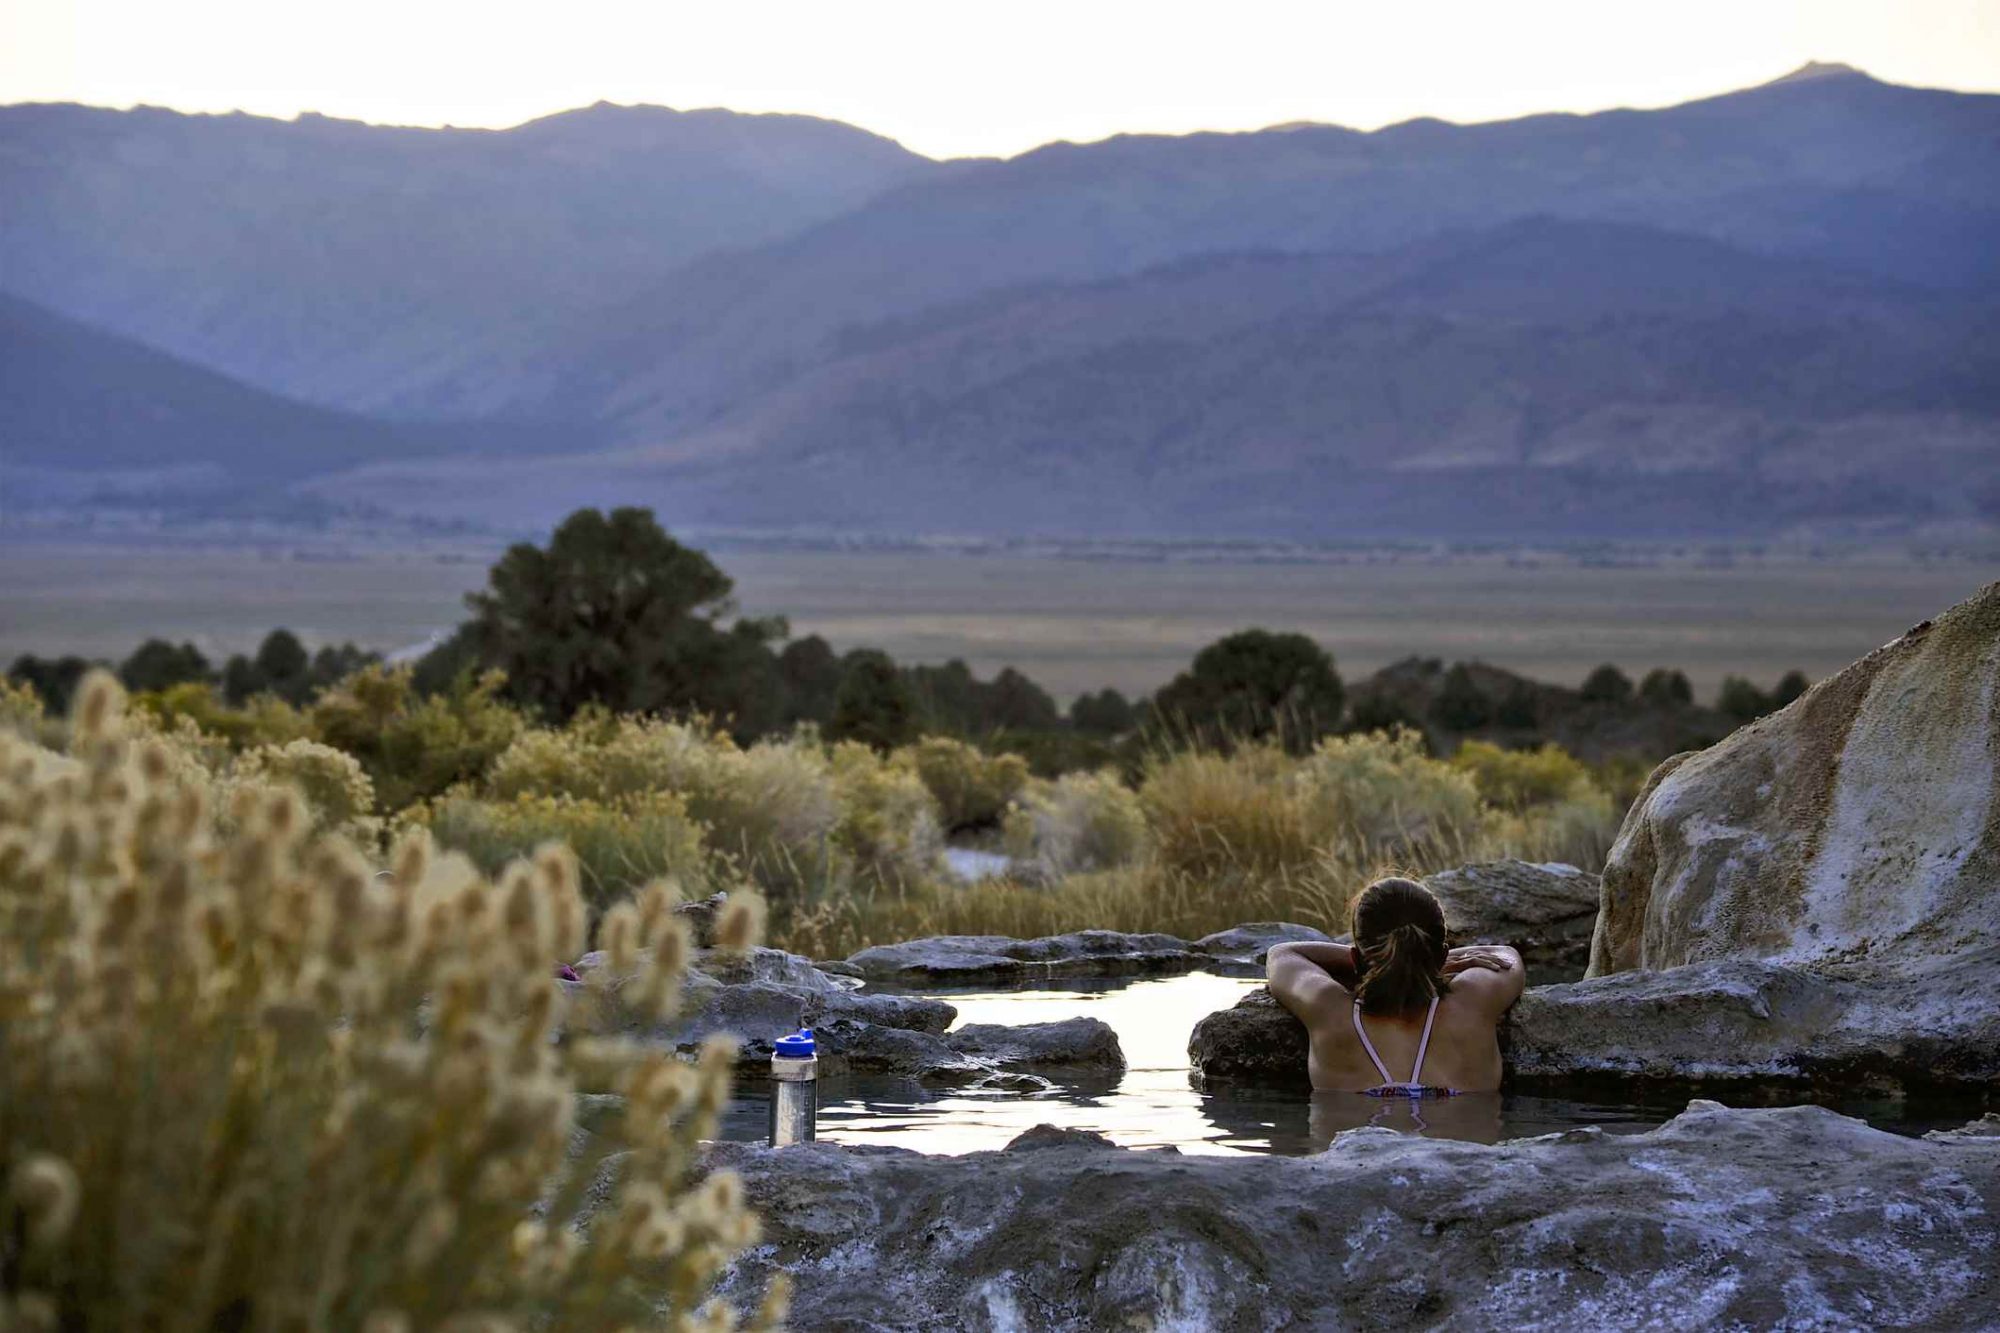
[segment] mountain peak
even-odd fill
[[[1771,86],[1836,78],[1854,77],[1865,78],[1869,77],[1865,72],[1853,66],[1839,62],[1823,62],[1809,60],[1796,69],[1764,85]]]

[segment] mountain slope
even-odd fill
[[[661,444],[480,470],[480,506],[539,521],[592,493],[642,497],[679,523],[726,526],[1210,536],[1543,538],[1901,532],[1991,526],[2000,517],[2000,323],[1979,303],[1650,228],[1541,218],[1422,242],[1386,256],[1237,256],[1187,262],[1112,282],[1024,289],[848,333],[838,354],[743,408]],[[396,494],[459,490],[451,463],[369,470],[324,486],[326,494],[392,505]]]
[[[934,165],[879,136],[815,118],[599,105],[503,131],[384,128],[308,115],[290,122],[247,116],[193,116],[146,108],[123,112],[64,105],[0,107],[0,287],[73,316],[288,395],[364,410],[429,384],[492,329],[543,324],[611,300],[718,246],[761,243],[841,212]]]
[[[820,363],[848,330],[1023,284],[1116,278],[1194,255],[1247,250],[1381,252],[1430,236],[1536,214],[1646,224],[1708,236],[1768,255],[1827,258],[1880,275],[1949,284],[1993,278],[2000,214],[1979,184],[1936,192],[1939,163],[1956,163],[2000,137],[2000,98],[1899,87],[1852,72],[1784,82],[1662,111],[1556,116],[1465,127],[1418,121],[1369,134],[1315,125],[1241,135],[1129,136],[1089,145],[1054,145],[1006,162],[957,163],[881,195],[855,211],[768,246],[701,258],[650,290],[454,373],[483,383],[487,408],[608,419],[631,441],[668,438],[776,389],[801,368]]]
[[[0,294],[0,463],[10,468],[84,476],[120,473],[176,476],[189,483],[262,485],[295,480],[375,462],[468,448],[483,440],[495,447],[551,444],[467,428],[402,426],[291,401],[124,338],[85,326],[26,301]]]

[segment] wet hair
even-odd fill
[[[1389,877],[1372,882],[1354,899],[1351,911],[1351,929],[1360,975],[1355,997],[1365,1013],[1400,1013],[1423,1006],[1447,989],[1441,971],[1447,956],[1443,910],[1436,897],[1422,884],[1409,878]]]

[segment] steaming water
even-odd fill
[[[1573,1099],[1509,1093],[1411,1103],[1384,1102],[1350,1093],[1318,1094],[1239,1090],[1205,1094],[1190,1085],[1186,1038],[1200,1017],[1235,1003],[1257,980],[1194,973],[1170,978],[1104,982],[1076,981],[1057,987],[943,995],[960,1010],[957,1024],[1047,1022],[1078,1016],[1099,1017],[1117,1032],[1129,1066],[1123,1075],[1036,1092],[927,1088],[912,1080],[870,1075],[820,1080],[819,1138],[850,1144],[883,1144],[939,1154],[995,1150],[1026,1129],[1042,1123],[1100,1132],[1118,1144],[1135,1148],[1174,1147],[1185,1153],[1315,1153],[1341,1131],[1373,1123],[1408,1132],[1485,1142],[1533,1136],[1591,1124],[1613,1133],[1643,1132],[1675,1116],[1694,1095],[1726,1102],[1751,1099],[1709,1089],[1650,1093],[1634,1100]],[[1825,1104],[1898,1133],[1959,1125],[1982,1110],[1969,1101],[1904,1101],[1847,1099]],[[765,1136],[769,1094],[761,1083],[748,1080],[725,1116],[722,1137],[749,1140]]]

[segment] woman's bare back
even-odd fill
[[[1310,1040],[1309,1073],[1314,1090],[1360,1092],[1410,1081],[1424,1034],[1428,1006],[1395,1015],[1362,1014],[1366,1044],[1355,1026],[1355,1001],[1349,988],[1336,978],[1351,957],[1341,945],[1283,945],[1272,948],[1266,964],[1271,992],[1306,1025]],[[1438,999],[1418,1083],[1459,1092],[1497,1091],[1504,1075],[1497,1039],[1498,1022],[1525,987],[1525,971],[1513,949],[1486,946],[1452,951],[1446,993]],[[1366,1043],[1372,1044],[1388,1076],[1370,1059]]]

